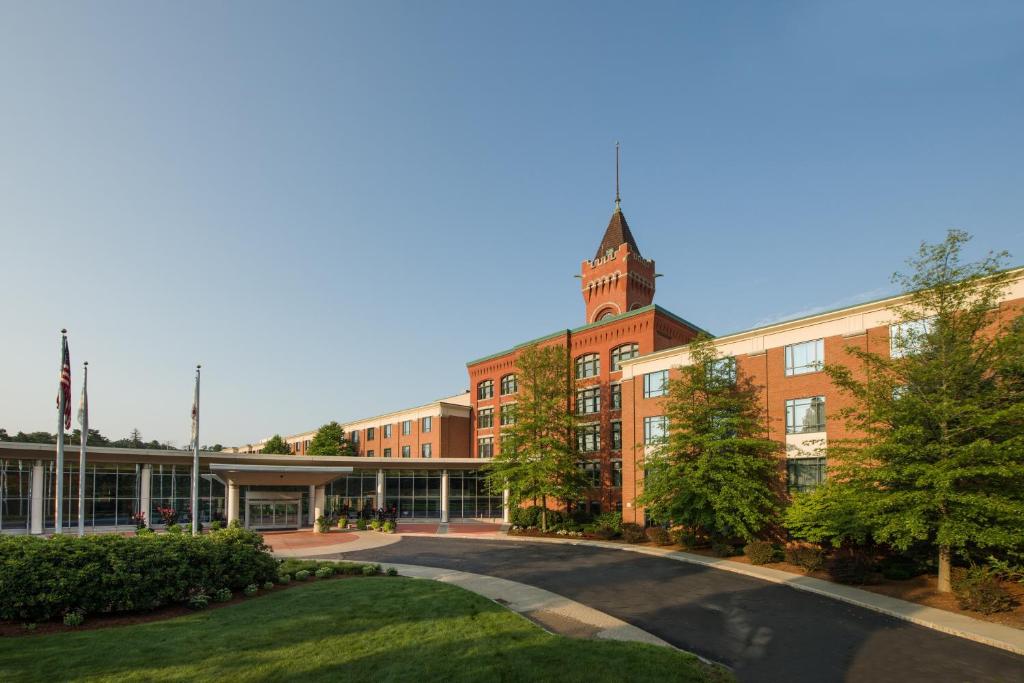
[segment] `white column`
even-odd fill
[[[239,519],[239,489],[237,484],[230,480],[227,481],[227,498],[226,503],[228,524]],[[248,519],[245,523],[248,524]]]
[[[309,511],[308,515],[309,519],[308,522],[310,526],[315,526],[317,514],[315,512],[316,485],[309,485]]]
[[[508,524],[510,520],[510,516],[509,501],[510,493],[508,488],[503,490],[502,498],[503,496],[502,511],[502,521],[504,524]]]
[[[314,495],[311,504],[311,513],[315,519],[325,514],[326,497],[325,493],[326,487],[322,485],[314,487]],[[319,529],[314,523],[314,532],[319,533]]]
[[[384,471],[382,468],[378,469],[377,478],[377,494],[376,507],[380,508],[384,507],[384,492],[385,484]]]
[[[44,503],[45,499],[44,480],[44,466],[42,461],[37,460],[32,469],[31,512],[31,534],[42,534],[44,529]]]
[[[139,497],[139,511],[145,514],[145,522],[148,528],[152,526],[151,514],[152,510],[151,499],[152,466],[148,464],[144,464],[141,469],[141,473]]]
[[[449,476],[447,470],[443,470],[441,480],[441,498],[440,502],[441,508],[441,522],[446,524],[449,520]]]

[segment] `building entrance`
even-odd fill
[[[302,497],[292,492],[262,492],[258,493],[250,493],[246,500],[245,519],[245,528],[260,529],[295,529],[301,526]]]

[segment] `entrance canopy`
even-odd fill
[[[338,478],[352,473],[353,467],[337,466],[263,465],[251,464],[222,464],[212,463],[210,467],[211,472],[224,480],[236,485],[272,486],[277,485],[306,485],[323,486]]]

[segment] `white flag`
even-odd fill
[[[199,402],[199,378],[197,373],[192,411],[192,422],[191,437],[193,445],[197,444],[198,434]]]
[[[87,438],[88,434],[88,409],[87,386],[87,374],[84,374],[78,414],[78,421],[81,427],[81,431],[83,440]]]

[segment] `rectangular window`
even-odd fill
[[[621,384],[610,384],[610,402],[612,410],[621,410]]]
[[[486,437],[478,439],[478,457],[483,458],[489,458],[493,456],[493,437]]]
[[[428,433],[432,431],[432,417],[428,416],[422,418],[421,423],[421,433]]]
[[[736,384],[736,361],[734,357],[727,357],[712,361],[707,368],[707,377],[709,384],[732,386]]]
[[[577,358],[575,362],[576,368],[576,379],[582,379],[598,376],[600,373],[600,356],[597,354],[586,354]]]
[[[644,374],[644,398],[651,398],[665,396],[668,391],[668,369]]]
[[[622,425],[621,421],[611,421],[611,450],[621,450],[622,440]]]
[[[392,424],[388,423],[383,426],[383,438],[388,439],[392,438]]]
[[[666,416],[644,417],[644,445],[647,446],[660,444],[664,441],[668,434],[668,422]]]
[[[482,408],[484,409],[479,409],[477,417],[477,423],[478,429],[491,428],[493,425],[493,408]]]
[[[826,457],[811,457],[809,458],[793,458],[787,459],[787,481],[790,492],[806,492],[814,489],[824,482],[826,475]]]
[[[927,336],[932,330],[934,318],[928,318],[920,320],[910,321],[890,325],[890,357],[899,358],[920,352],[927,340]]]
[[[611,371],[614,372],[621,369],[621,362],[639,356],[638,344],[626,344],[613,349],[611,353]]]
[[[371,427],[366,429],[367,437],[367,441],[371,441],[375,440],[375,427]]]
[[[411,420],[404,420],[401,424],[401,431],[402,435],[411,435]]]
[[[806,398],[786,400],[786,434],[795,434],[825,431],[825,398],[820,396]]]
[[[515,424],[515,404],[505,404],[500,407],[500,424],[503,426]]]
[[[432,454],[432,443],[425,443],[421,445],[421,457],[426,458],[430,458]]]
[[[392,449],[390,448],[385,448],[383,451],[383,457],[388,458],[392,457]]]
[[[824,350],[823,339],[809,341],[785,346],[785,376],[791,376],[821,371],[824,361]]]
[[[477,396],[478,400],[491,399],[494,394],[494,384],[493,380],[486,380],[479,383],[477,389]]]
[[[578,390],[576,397],[576,412],[580,415],[592,414],[600,411],[600,387],[593,387],[585,389]]]
[[[359,444],[360,440],[360,430],[353,430],[351,433],[351,442],[354,444]]]
[[[375,457],[375,451],[371,449],[367,451],[367,457]]]
[[[402,458],[411,458],[411,446],[407,445],[401,446],[401,454]]]
[[[581,466],[589,481],[591,486],[596,488],[602,486],[601,475],[601,467],[599,461],[588,461],[581,464]]]
[[[580,426],[577,430],[578,451],[586,453],[599,451],[601,446],[600,441],[600,423]]]
[[[612,461],[611,466],[612,486],[617,487],[622,487],[622,461]]]

